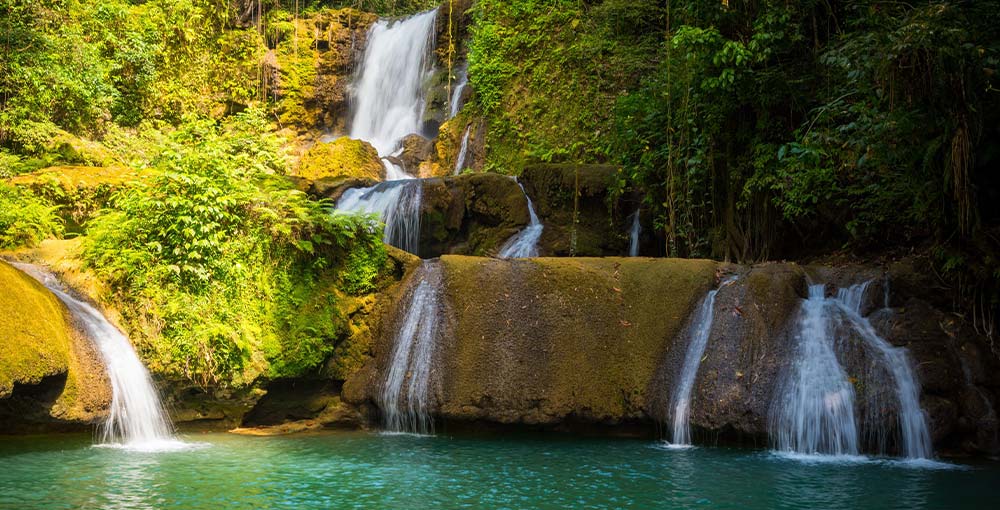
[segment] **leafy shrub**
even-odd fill
[[[58,208],[39,198],[27,190],[18,188],[4,183],[0,183],[0,249],[14,249],[24,246],[33,247],[46,238],[61,236],[63,229],[63,223],[57,214]]]

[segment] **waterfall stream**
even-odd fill
[[[466,64],[459,69],[458,74],[458,79],[457,84],[454,89],[450,101],[450,118],[454,118],[460,110],[462,105],[462,95],[468,83],[468,65]]]
[[[672,406],[673,414],[671,444],[675,446],[689,446],[691,442],[690,426],[689,422],[691,394],[712,328],[715,298],[721,288],[732,283],[735,279],[729,279],[720,284],[719,288],[711,290],[703,299],[696,311],[688,330],[689,342],[678,383],[674,388],[672,399]]]
[[[778,450],[809,454],[858,455],[858,434],[854,412],[855,391],[835,354],[833,332],[829,314],[830,304],[824,294],[824,285],[809,285],[808,298],[802,305],[797,324],[795,359],[772,413],[771,434]]]
[[[112,397],[108,417],[99,429],[99,442],[104,445],[124,447],[130,449],[149,451],[183,448],[184,444],[174,438],[172,427],[148,372],[127,337],[114,326],[94,307],[71,296],[54,275],[37,266],[15,263],[16,267],[40,282],[66,305],[75,321],[90,340],[94,342],[105,365],[112,389]]]
[[[630,236],[629,257],[637,257],[639,254],[639,239],[641,232],[640,213],[640,209],[636,209],[632,216],[632,219],[630,231]]]
[[[498,258],[523,258],[536,257],[539,255],[537,243],[543,232],[544,226],[540,221],[535,211],[532,201],[525,191],[523,185],[515,179],[525,196],[529,213],[529,225],[513,236],[501,247]]]
[[[458,154],[454,171],[454,175],[459,175],[465,166],[466,156],[467,155],[469,138],[471,130],[471,126],[469,126],[465,129]]]
[[[865,342],[877,352],[892,375],[899,407],[898,418],[902,441],[901,452],[908,458],[930,458],[932,454],[932,445],[925,415],[919,403],[920,388],[912,369],[912,364],[906,349],[893,346],[877,334],[868,319],[861,315],[862,304],[870,282],[866,282],[837,290],[838,294],[832,301],[840,310],[854,331],[860,335]]]
[[[438,321],[442,312],[440,305],[441,268],[436,262],[425,262],[414,276],[419,282],[409,295],[403,305],[405,312],[395,338],[388,372],[378,399],[384,418],[385,429],[390,432],[425,434],[433,434],[434,429],[430,405],[434,372],[432,366],[438,333]]]
[[[383,241],[412,253],[418,252],[422,183],[387,158],[399,154],[401,140],[407,135],[419,132],[422,128],[425,103],[424,84],[431,71],[431,56],[437,8],[402,20],[395,21],[379,20],[370,29],[367,46],[354,87],[354,111],[350,137],[367,141],[377,149],[386,170],[386,181],[371,187],[347,190],[337,204],[336,211],[375,214],[386,224]]]

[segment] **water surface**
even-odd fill
[[[756,450],[716,448],[668,449],[650,441],[589,439],[554,437],[480,438],[419,437],[358,432],[340,432],[279,437],[248,437],[225,434],[188,435],[183,439],[202,446],[182,451],[147,453],[91,446],[90,436],[0,438],[0,508],[34,509],[77,508],[277,509],[294,508],[542,508],[715,508],[743,510],[773,508],[992,508],[996,486],[1000,488],[1000,468],[994,463],[981,463],[958,469],[932,469],[899,462],[863,461],[811,462]]]

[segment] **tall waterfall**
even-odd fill
[[[434,429],[430,405],[434,372],[432,365],[438,334],[438,321],[442,311],[440,306],[441,268],[436,262],[425,262],[414,277],[420,280],[408,297],[408,301],[403,305],[405,312],[395,338],[389,369],[378,399],[380,407],[384,415],[384,426],[386,431],[423,434],[432,434]]]
[[[537,257],[539,253],[537,244],[545,227],[540,221],[536,213],[531,200],[524,189],[523,185],[519,181],[518,184],[525,196],[529,213],[529,225],[513,236],[501,247],[498,258],[522,258]]]
[[[861,315],[862,304],[870,282],[866,282],[838,290],[837,297],[832,301],[840,310],[850,326],[879,356],[892,376],[899,407],[898,414],[902,453],[909,458],[930,458],[932,454],[932,443],[925,415],[919,403],[920,390],[906,349],[893,346],[877,333],[867,318]]]
[[[633,213],[630,231],[630,236],[629,257],[637,257],[639,254],[639,239],[641,232],[640,213],[640,209],[637,208],[635,212]]]
[[[689,419],[690,411],[690,401],[691,395],[701,361],[705,351],[713,323],[715,298],[720,289],[733,281],[731,279],[724,282],[716,289],[711,290],[700,303],[688,331],[690,338],[680,376],[679,382],[674,388],[672,399],[673,417],[671,443],[676,446],[691,445],[691,440]]]
[[[468,83],[468,64],[459,69],[457,84],[454,89],[450,101],[450,118],[454,118],[458,113],[462,105],[462,95]]]
[[[458,154],[454,171],[454,175],[459,175],[464,168],[468,149],[468,145],[471,129],[471,125],[466,127],[463,135]]]
[[[379,20],[370,30],[359,76],[354,86],[355,101],[350,137],[370,142],[382,157],[387,181],[372,187],[347,190],[337,204],[336,211],[377,214],[386,227],[383,238],[385,242],[412,253],[418,252],[422,188],[421,183],[387,158],[401,149],[400,142],[407,135],[419,132],[422,126],[425,102],[424,83],[429,75],[434,29],[437,13],[437,8],[396,22]]]
[[[419,132],[422,126],[424,105],[424,82],[430,70],[430,61],[437,8],[400,21],[381,20],[375,23],[370,30],[359,77],[354,86],[354,114],[351,124],[350,138],[365,140],[372,144],[384,158],[397,149],[401,139],[407,135]]]
[[[830,313],[831,304],[824,296],[824,285],[810,285],[808,298],[802,305],[797,325],[795,358],[782,390],[773,406],[770,426],[772,438],[778,450],[812,454],[819,453],[842,455],[858,455],[858,435],[854,412],[855,391],[836,356]]]
[[[149,373],[140,360],[127,337],[108,321],[100,312],[90,305],[71,296],[60,284],[55,276],[36,266],[25,264],[13,264],[23,271],[38,280],[65,304],[76,322],[95,344],[105,365],[112,389],[112,398],[107,419],[100,427],[100,443],[142,450],[173,449],[184,444],[174,439],[172,427],[162,405]]]

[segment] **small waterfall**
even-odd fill
[[[803,302],[798,320],[796,355],[786,379],[773,406],[770,426],[772,439],[778,450],[810,454],[858,455],[858,435],[854,413],[855,392],[835,354],[833,332],[829,310],[830,304],[824,295],[824,285],[809,285],[809,298]]]
[[[55,276],[36,266],[25,264],[13,264],[43,284],[66,305],[75,320],[98,348],[101,357],[104,362],[111,385],[112,399],[107,419],[100,427],[100,444],[144,450],[174,449],[184,444],[174,438],[172,427],[148,372],[137,355],[128,338],[115,327],[94,307],[71,296],[60,284]]]
[[[672,445],[677,446],[686,446],[691,444],[691,439],[689,419],[691,394],[693,389],[701,359],[704,354],[711,331],[714,314],[714,306],[716,295],[721,288],[732,283],[733,279],[729,279],[721,284],[718,289],[711,290],[700,303],[688,331],[690,339],[680,377],[679,384],[675,386],[672,401],[673,414]]]
[[[401,139],[407,135],[419,132],[422,126],[424,105],[424,81],[428,75],[437,8],[403,20],[395,21],[380,20],[373,25],[368,34],[368,42],[360,69],[360,74],[354,86],[355,110],[351,125],[350,138],[365,140],[372,144],[382,156],[387,156],[396,150]]]
[[[527,200],[527,205],[529,212],[529,225],[513,236],[502,246],[498,256],[500,258],[522,258],[537,257],[539,253],[537,245],[544,228],[536,213],[531,200],[525,191],[523,185],[515,179]]]
[[[454,118],[458,113],[462,105],[461,101],[463,92],[468,83],[468,77],[467,64],[459,68],[457,84],[454,89],[450,101],[450,113],[449,118]]]
[[[419,268],[415,278],[420,279],[415,289],[409,295],[401,325],[396,335],[389,369],[378,400],[379,405],[384,415],[385,429],[390,432],[433,434],[433,422],[430,406],[433,370],[432,365],[438,332],[438,321],[441,314],[440,301],[441,269],[437,263],[428,262]]]
[[[630,234],[629,257],[637,257],[639,254],[639,239],[641,232],[640,213],[640,209],[638,209],[633,213]]]
[[[459,175],[464,168],[466,159],[470,134],[471,130],[471,126],[468,126],[463,135],[454,170],[454,175]]]
[[[358,213],[376,214],[385,225],[383,239],[386,243],[411,253],[417,254],[419,248],[420,218],[422,191],[422,181],[415,179],[385,181],[369,188],[353,188],[345,191],[337,204],[336,211]]]
[[[833,301],[839,308],[854,331],[859,334],[865,342],[877,352],[892,375],[899,407],[898,418],[902,441],[901,450],[906,457],[923,459],[932,457],[932,443],[925,415],[919,403],[920,390],[906,349],[894,346],[879,336],[867,318],[860,314],[864,298],[871,282],[866,282],[838,290],[837,296]]]
[[[428,75],[437,9],[397,21],[379,20],[370,30],[359,76],[354,86],[355,106],[350,137],[370,142],[378,151],[386,171],[386,181],[372,187],[347,190],[337,203],[336,210],[340,212],[377,214],[386,227],[383,238],[385,242],[411,253],[418,252],[422,188],[421,183],[387,158],[398,153],[401,139],[410,134],[419,132],[422,126],[424,106],[424,83]]]

